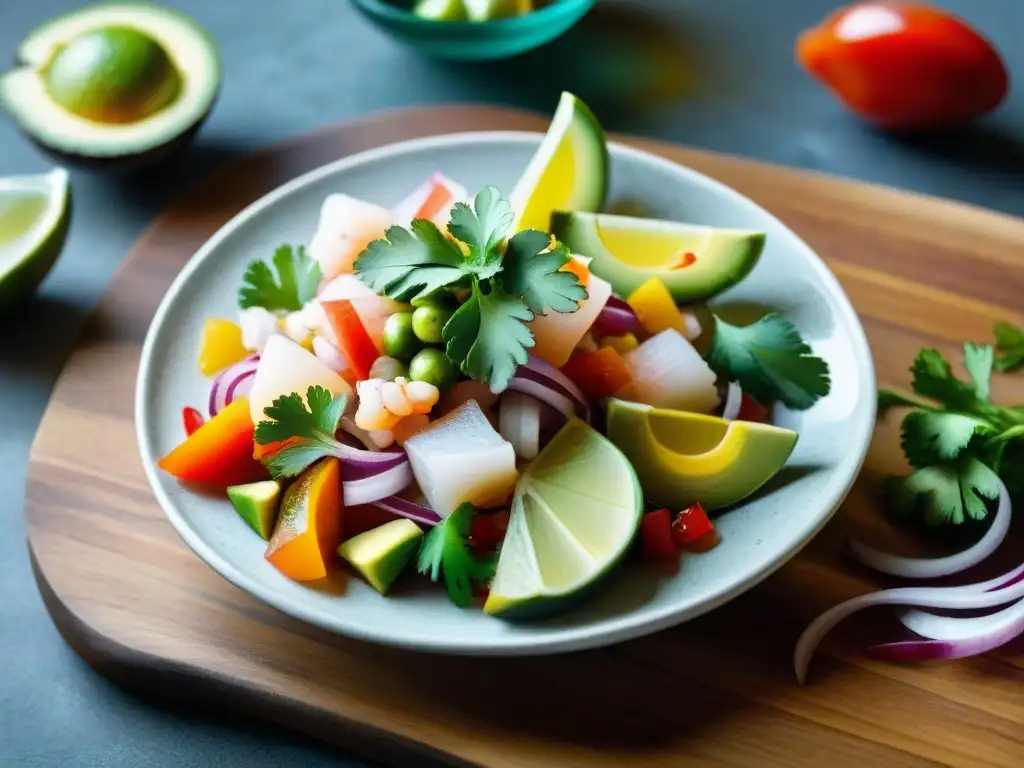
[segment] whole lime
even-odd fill
[[[181,75],[164,47],[150,36],[130,27],[115,26],[96,29],[82,33],[56,49],[53,55],[42,71],[48,93],[57,104],[80,117],[103,123],[131,123],[150,117],[169,105],[177,98],[182,86]]]

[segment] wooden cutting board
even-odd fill
[[[449,764],[489,766],[785,766],[1019,766],[1024,764],[1024,659],[1009,649],[954,663],[903,667],[868,661],[859,652],[870,637],[891,636],[897,627],[884,611],[862,614],[836,629],[819,654],[806,687],[795,684],[790,661],[795,638],[813,616],[832,604],[885,583],[843,557],[843,543],[853,528],[895,546],[914,540],[889,528],[879,510],[878,480],[902,467],[895,423],[881,425],[861,478],[834,522],[790,564],[747,595],[685,626],[607,649],[557,657],[504,660],[430,657],[347,641],[290,619],[228,584],[189,551],[166,522],[147,485],[136,448],[132,406],[139,347],[158,302],[179,268],[216,229],[251,201],[298,174],[338,157],[402,139],[452,131],[506,128],[544,130],[546,119],[517,112],[463,105],[393,112],[324,130],[243,158],[184,195],[139,240],[112,284],[58,383],[32,449],[25,514],[38,583],[64,639],[100,671],[131,687],[202,701],[262,718],[398,765]],[[996,319],[1024,322],[1024,221],[942,200],[710,153],[633,139],[628,140],[731,184],[776,214],[819,251],[844,285],[866,325],[881,383],[908,384],[907,368],[919,348],[932,345],[954,357],[965,339],[988,340]],[[996,382],[996,397],[1024,402],[1023,378]],[[1018,554],[1024,538],[1018,526],[1014,540]]]

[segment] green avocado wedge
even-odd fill
[[[264,540],[269,540],[274,528],[278,515],[281,497],[281,486],[275,479],[228,487],[227,492],[229,499],[241,518]]]
[[[0,75],[0,108],[15,120],[22,132],[40,147],[66,164],[116,171],[137,170],[162,160],[189,141],[210,113],[219,91],[223,71],[216,43],[193,19],[173,9],[153,4],[129,2],[110,2],[86,6],[46,22],[28,34],[17,50],[16,67]]]
[[[798,435],[795,431],[766,424],[742,421],[727,421],[720,418],[690,412],[661,409],[629,401],[611,399],[606,402],[606,432],[610,440],[624,452],[636,470],[647,502],[679,511],[698,501],[708,511],[724,509],[752,495],[780,471],[796,446]]]
[[[382,595],[386,595],[397,578],[409,565],[418,549],[424,534],[415,523],[407,519],[398,519],[359,534],[344,542],[338,547],[338,554],[349,563]]]
[[[46,174],[0,178],[0,312],[6,312],[33,293],[55,264],[63,249],[71,219],[71,192],[67,172],[60,167]]]
[[[765,235],[761,232],[718,228],[668,221],[577,211],[555,211],[551,218],[551,232],[573,252],[591,258],[590,268],[593,273],[611,283],[614,291],[625,297],[653,276],[661,279],[677,303],[696,303],[706,301],[744,279],[758,263],[765,244]]]

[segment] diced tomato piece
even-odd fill
[[[603,347],[596,350],[578,350],[574,352],[562,370],[588,397],[595,399],[610,397],[632,381],[632,377],[620,354],[612,347]]]
[[[474,549],[491,551],[497,548],[504,539],[508,526],[510,515],[508,509],[492,513],[479,513],[472,518],[470,541]]]
[[[205,419],[197,409],[190,407],[184,407],[182,413],[184,429],[187,436],[191,436],[205,423]]]
[[[336,337],[340,348],[343,352],[358,380],[368,379],[370,369],[373,363],[381,354],[363,325],[351,301],[347,300],[323,302],[323,307]]]
[[[737,420],[752,422],[765,423],[768,421],[768,409],[752,397],[745,393],[743,393],[739,412],[737,416]]]
[[[678,514],[672,524],[672,536],[677,546],[689,548],[697,541],[710,534],[715,534],[715,529],[700,503],[695,503]]]
[[[659,560],[671,558],[678,558],[678,548],[673,538],[672,523],[670,512],[666,509],[659,509],[642,517],[640,533],[643,557],[647,560]]]

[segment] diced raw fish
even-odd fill
[[[622,357],[633,378],[629,393],[630,398],[656,407],[710,414],[720,403],[716,383],[716,375],[697,351],[683,336],[673,329],[668,329],[654,336]]]
[[[456,202],[469,202],[469,193],[465,188],[438,172],[433,175],[393,209],[394,220],[399,226],[407,227],[415,217],[429,219],[443,231],[447,226],[451,209]]]
[[[591,273],[588,278],[587,285],[588,297],[575,313],[560,313],[549,310],[546,315],[535,318],[530,324],[536,343],[531,352],[557,367],[565,365],[574,350],[590,329],[612,294],[611,284]]]
[[[442,517],[449,516],[461,503],[470,502],[481,508],[500,506],[508,501],[519,475],[515,465],[515,455],[512,445],[501,437],[475,401],[470,400],[406,441],[405,446],[417,483],[429,501],[429,506]]]
[[[305,403],[308,387],[316,385],[322,386],[334,395],[345,394],[352,395],[352,389],[346,381],[316,356],[298,344],[281,335],[275,335],[269,339],[260,358],[249,395],[250,412],[254,425],[266,419],[265,410],[280,396],[298,392]]]
[[[380,206],[343,194],[330,194],[323,202],[317,228],[309,246],[309,254],[319,263],[324,280],[330,280],[342,273],[351,272],[356,258],[372,240],[383,237],[386,229],[394,223],[391,212]]]
[[[283,333],[278,317],[266,309],[258,306],[241,310],[239,314],[239,324],[242,334],[242,343],[245,348],[258,354],[262,352],[266,344],[272,336],[279,335]]]

